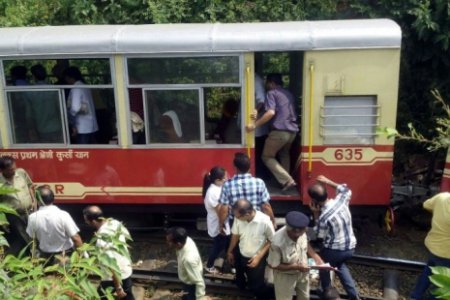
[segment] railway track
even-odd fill
[[[363,278],[370,278],[366,276],[374,276],[374,270],[378,269],[381,274],[379,273],[373,277],[374,282],[380,280],[380,285],[369,283],[363,279],[354,278],[361,284],[360,290],[365,299],[381,299],[382,294],[386,297],[386,289],[394,290],[395,295],[407,295],[406,289],[414,283],[410,283],[405,287],[405,279],[403,276],[401,282],[397,283],[397,277],[389,282],[385,281],[387,277],[394,278],[388,274],[398,273],[396,274],[404,273],[408,281],[414,281],[415,273],[420,272],[425,265],[423,262],[379,256],[376,257],[372,256],[356,254],[348,263],[357,269],[356,274],[362,274]],[[250,296],[248,293],[243,293],[235,287],[229,278],[217,277],[205,275],[205,280],[207,287],[208,294],[230,296],[225,299],[235,299],[238,297],[245,299]],[[174,272],[177,268],[169,268],[170,271],[163,271],[145,270],[143,265],[140,269],[136,269],[135,274],[137,280],[149,280],[155,282],[163,282],[170,283],[170,287],[164,288],[171,291],[181,289],[181,283],[178,282],[177,274]],[[161,245],[165,250],[165,236],[163,231],[154,231],[150,234],[142,232],[134,232],[133,237],[138,246],[140,242],[147,243],[144,245]],[[202,233],[198,234],[192,230],[192,237],[200,248],[207,249],[211,244],[211,239]],[[312,289],[311,294],[312,299],[317,299],[317,292]],[[150,265],[146,265],[145,268],[154,268]],[[345,294],[341,297],[345,300]],[[313,283],[312,288],[317,284]]]
[[[222,276],[218,276],[206,275],[205,278],[206,290],[208,295],[222,295],[226,296],[239,297],[239,299],[252,299],[254,298],[250,292],[240,290],[232,283],[233,279]],[[165,288],[182,289],[182,283],[178,278],[177,273],[172,271],[157,270],[153,270],[134,268],[132,278],[135,281],[141,281],[163,283],[165,284]],[[313,289],[311,293],[310,299],[320,299],[318,290]],[[361,299],[368,300],[380,300],[383,298],[366,296],[362,296]],[[347,299],[345,295],[341,295],[341,299]]]

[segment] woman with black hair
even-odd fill
[[[204,179],[202,196],[203,194],[205,207],[207,211],[207,223],[208,233],[213,239],[213,245],[210,251],[208,260],[205,268],[208,273],[217,273],[218,271],[214,266],[214,262],[222,250],[226,250],[229,241],[230,229],[227,222],[223,231],[221,231],[218,214],[220,207],[219,200],[222,186],[228,177],[224,168],[217,166],[212,168],[209,173],[205,175]]]

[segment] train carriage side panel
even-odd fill
[[[384,136],[376,135],[376,127],[395,127],[398,89],[400,49],[359,49],[357,50],[322,51],[305,51],[304,75],[301,165],[300,177],[302,198],[308,203],[307,188],[320,173],[338,182],[348,183],[353,192],[352,205],[388,205],[390,201],[393,151],[393,141]]]
[[[58,203],[83,204],[93,203],[130,204],[202,204],[201,187],[202,176],[207,173],[214,164],[223,166],[229,174],[233,174],[232,159],[235,152],[245,150],[236,148],[222,149],[205,149],[180,148],[176,149],[41,149],[25,150],[13,149],[0,151],[0,155],[8,155],[16,158],[18,166],[27,170],[36,185],[47,184],[55,191],[55,197]]]

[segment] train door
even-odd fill
[[[303,52],[297,51],[292,51],[288,52],[261,52],[255,53],[255,106],[259,105],[257,97],[258,92],[257,81],[262,79],[265,84],[267,75],[277,73],[282,75],[283,87],[289,91],[293,96],[295,100],[295,112],[300,133],[302,114],[302,74]],[[284,190],[282,184],[276,180],[272,173],[267,168],[264,164],[261,158],[264,143],[271,126],[270,121],[260,133],[255,132],[255,164],[257,177],[263,178],[267,185],[272,198],[283,200],[298,200],[299,195],[297,187]],[[297,183],[299,183],[300,146],[301,134],[297,134],[291,148],[290,155],[290,164],[288,172]]]

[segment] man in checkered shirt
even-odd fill
[[[317,179],[318,182],[312,185],[308,189],[308,193],[312,200],[310,206],[316,224],[315,229],[317,233],[317,238],[323,240],[323,247],[320,251],[320,255],[324,262],[328,262],[331,266],[335,267],[340,271],[336,273],[339,278],[350,299],[355,300],[360,299],[353,279],[346,265],[346,261],[350,259],[353,255],[356,244],[356,240],[352,226],[352,219],[349,207],[352,191],[344,184],[338,184],[320,174]],[[331,285],[330,271],[321,270],[319,273],[323,292]],[[328,197],[327,190],[328,185],[336,190],[336,195],[334,199]]]
[[[229,215],[230,207],[234,205],[238,200],[245,199],[252,203],[254,209],[261,211],[270,217],[270,219],[276,229],[274,215],[271,205],[269,204],[270,196],[263,180],[252,176],[249,172],[250,168],[250,159],[245,153],[236,153],[233,162],[237,174],[223,184],[219,203],[220,207],[219,214],[220,229],[221,227],[223,232],[225,222],[229,221]],[[244,271],[240,265],[236,263],[236,284],[241,289],[245,289],[247,283],[244,275]],[[235,247],[235,259],[238,261],[240,257],[239,247]]]
[[[231,179],[224,183],[219,201],[220,205],[221,205],[219,218],[221,227],[222,228],[229,214],[229,208],[237,201],[241,199],[245,199],[252,203],[255,209],[261,211],[270,217],[271,220],[275,227],[275,220],[272,208],[269,202],[270,196],[263,180],[252,176],[249,172],[250,168],[250,159],[245,153],[236,153],[233,162],[237,174],[232,177]]]

